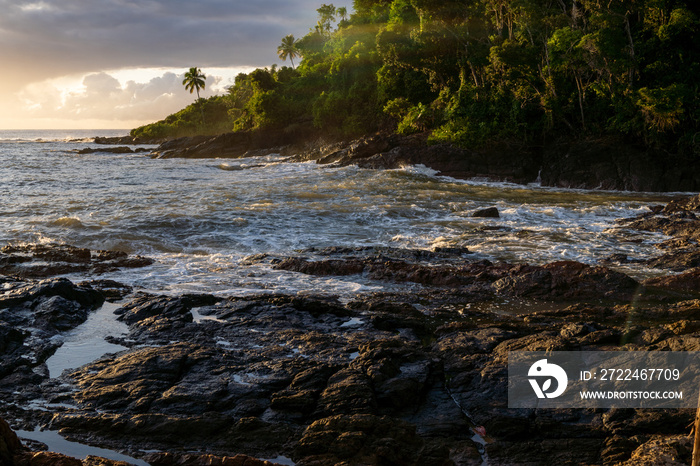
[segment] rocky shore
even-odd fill
[[[688,160],[661,150],[648,148],[620,138],[607,138],[555,141],[539,146],[527,146],[520,144],[501,142],[476,150],[468,150],[449,144],[427,144],[427,134],[401,135],[381,133],[352,140],[340,141],[321,136],[313,132],[298,134],[275,131],[251,131],[210,136],[187,137],[164,142],[150,154],[155,158],[240,158],[278,153],[289,157],[290,161],[315,161],[320,164],[357,165],[363,168],[393,169],[408,165],[422,164],[437,171],[442,175],[463,178],[478,177],[522,183],[541,182],[543,186],[553,186],[575,188],[667,192],[688,192],[700,190],[700,167],[696,160]]]
[[[348,302],[325,296],[262,295],[230,298],[204,294],[164,296],[136,292],[121,284],[98,279],[101,271],[148,265],[150,260],[111,251],[94,251],[62,245],[6,247],[0,252],[0,418],[0,465],[107,465],[126,464],[95,457],[79,460],[44,451],[36,441],[25,447],[8,426],[31,431],[36,427],[60,431],[66,438],[127,453],[152,465],[263,465],[266,458],[304,466],[347,464],[397,465],[688,464],[692,446],[689,433],[695,410],[573,409],[553,410],[507,409],[507,354],[514,350],[626,350],[700,351],[700,195],[663,205],[637,218],[619,220],[626,228],[660,231],[672,238],[661,244],[659,258],[639,258],[616,255],[595,266],[572,262],[530,265],[471,260],[468,249],[411,250],[390,248],[332,248],[301,252],[294,257],[254,256],[250,262],[266,262],[277,269],[322,276],[364,274],[379,281],[408,285],[403,291],[358,295]],[[117,318],[128,326],[128,334],[109,339],[125,349],[51,379],[46,362],[62,343],[61,334],[82,324],[106,300],[118,303]],[[643,260],[669,273],[640,282],[612,268],[626,262]],[[79,271],[92,274],[95,278],[78,284],[54,276]]]

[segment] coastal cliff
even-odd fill
[[[476,150],[468,150],[449,143],[429,144],[427,132],[405,136],[388,133],[380,133],[350,140],[329,140],[314,132],[301,136],[280,131],[256,130],[208,137],[204,136],[180,138],[164,142],[150,154],[155,158],[232,158],[251,157],[276,153],[289,157],[289,161],[315,161],[320,164],[357,165],[362,168],[392,169],[410,165],[422,164],[444,175],[459,178],[482,178],[526,184],[538,182],[545,186],[574,188],[658,192],[685,192],[700,191],[700,162],[617,138],[564,139],[539,146],[530,146],[501,142]]]

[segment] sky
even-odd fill
[[[321,0],[0,0],[0,129],[128,129],[158,120],[188,105],[196,97],[184,89],[182,82],[184,72],[191,67],[198,66],[207,77],[205,90],[202,97],[225,93],[238,73],[275,64],[286,64],[277,57],[276,48],[286,34],[303,37],[316,22]]]

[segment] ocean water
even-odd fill
[[[641,258],[660,254],[653,245],[664,239],[661,235],[621,229],[614,220],[646,212],[650,206],[667,202],[672,195],[660,194],[570,190],[446,178],[422,166],[386,171],[285,162],[281,156],[244,159],[151,159],[142,153],[128,154],[97,153],[81,155],[76,150],[95,146],[91,137],[125,135],[126,131],[89,131],[0,131],[0,245],[23,243],[64,243],[95,249],[120,250],[157,259],[153,266],[103,275],[146,291],[172,294],[195,291],[231,295],[270,292],[352,295],[359,292],[376,291],[392,286],[359,277],[311,277],[274,270],[265,262],[253,264],[245,258],[255,254],[295,255],[302,249],[332,246],[386,246],[402,248],[468,247],[472,258],[541,264],[557,260],[576,260],[593,265],[615,252]],[[470,218],[475,209],[496,206],[502,214],[500,219]],[[637,277],[656,272],[639,266],[623,270]]]

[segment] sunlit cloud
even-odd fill
[[[195,97],[184,89],[182,82],[185,70],[134,69],[92,73],[82,77],[67,77],[29,84],[18,93],[22,106],[22,113],[28,117],[34,117],[75,120],[82,119],[100,119],[114,122],[139,120],[145,122],[159,120],[193,102]],[[238,73],[250,71],[250,68],[216,69],[216,74],[204,72],[207,76],[205,90],[201,92],[202,98],[224,93]]]
[[[223,70],[265,66],[280,62],[275,51],[282,37],[291,33],[301,38],[316,22],[318,0],[283,1],[279,0],[201,0],[196,2],[180,0],[152,0],[144,1],[122,0],[0,0],[0,37],[3,71],[0,75],[0,127],[35,127],[30,118],[43,119],[41,124],[63,127],[87,115],[125,127],[133,123],[114,119],[127,114],[141,122],[164,117],[189,103],[191,98],[167,73],[179,74],[195,65],[214,78],[207,82],[207,94],[225,92],[226,87],[232,85],[236,73],[226,74]],[[99,73],[103,73],[117,80],[119,85]],[[117,108],[107,108],[108,104],[118,104]],[[136,116],[137,107],[145,113]],[[98,109],[106,112],[98,116]]]

